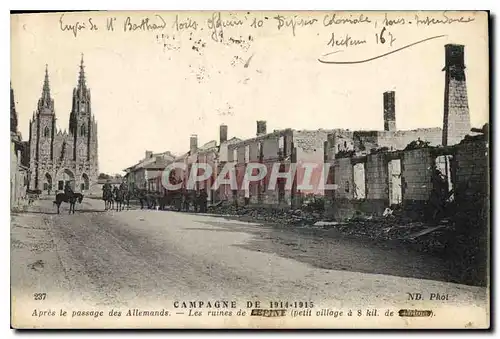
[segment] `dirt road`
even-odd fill
[[[121,308],[162,307],[175,310],[175,302],[219,300],[235,300],[241,303],[258,300],[265,304],[271,301],[312,302],[317,309],[324,307],[343,309],[396,308],[403,304],[419,308],[474,307],[484,309],[487,297],[485,288],[446,283],[447,267],[437,259],[408,251],[377,247],[372,244],[332,237],[326,238],[216,217],[153,210],[103,211],[103,202],[86,199],[74,215],[68,215],[66,205],[58,216],[49,200],[40,200],[27,212],[13,215],[11,230],[11,280],[14,316],[24,319],[33,307],[21,307],[20,302],[34,302],[37,307],[54,307],[75,309],[76,305],[108,309]],[[448,296],[446,301],[429,301],[431,293]],[[421,293],[424,300],[408,301],[409,293]],[[46,293],[45,299],[33,301],[36,293]],[[484,313],[478,319],[485,321]]]

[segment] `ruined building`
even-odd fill
[[[438,127],[428,128],[419,128],[411,130],[398,130],[396,126],[396,95],[394,91],[388,91],[383,93],[383,106],[384,130],[361,130],[357,131],[343,130],[335,130],[328,136],[328,140],[326,160],[332,160],[339,153],[353,152],[357,154],[368,154],[373,151],[383,148],[390,150],[400,150],[405,148],[411,141],[419,140],[426,142],[433,146],[441,145],[442,137],[442,129]]]
[[[46,68],[41,98],[39,99],[36,111],[30,121],[30,185],[30,189],[39,189],[46,193],[63,190],[67,181],[75,191],[87,191],[91,185],[97,182],[98,172],[98,158],[97,125],[91,110],[91,94],[86,82],[82,55],[77,86],[73,91],[72,106],[69,122],[69,132],[56,129],[56,117],[54,107],[54,100],[51,96],[48,71]]]
[[[22,200],[25,196],[28,183],[28,143],[22,140],[21,134],[18,130],[18,117],[16,109],[13,89],[10,87],[10,134],[11,138],[10,146],[11,150],[10,157],[10,204],[11,208],[19,207],[22,202]]]
[[[346,132],[329,135],[328,153],[324,156],[331,163],[330,180],[339,186],[327,194],[329,200],[325,206],[327,213],[340,219],[358,214],[382,214],[386,207],[400,205],[408,215],[413,214],[417,219],[428,213],[434,213],[440,206],[454,201],[462,207],[478,199],[478,194],[486,192],[488,167],[488,149],[487,138],[483,136],[464,137],[471,134],[471,130],[464,71],[463,46],[457,45],[445,45],[445,88],[443,129],[420,129],[412,131],[395,131],[394,94],[384,93],[384,131],[376,131]],[[430,143],[415,143],[419,139]]]
[[[466,83],[465,73],[464,52],[464,45],[449,44],[445,46],[445,66],[442,71],[445,71],[445,86],[444,107],[443,130],[442,146],[451,145],[459,143],[465,136],[470,133],[471,127],[468,103]]]
[[[325,142],[328,136],[334,130],[299,130],[287,128],[269,133],[265,121],[257,121],[256,137],[234,143],[228,146],[228,161],[235,164],[237,180],[239,184],[238,190],[231,191],[227,184],[225,188],[227,197],[241,204],[246,203],[271,207],[289,207],[295,204],[298,197],[309,194],[323,195],[324,191],[318,183],[321,179],[323,167]],[[267,176],[259,181],[249,182],[247,186],[241,185],[246,172],[246,168],[249,163],[261,163],[267,168]],[[278,177],[275,188],[270,187],[272,171],[276,165],[280,173],[290,173],[292,184],[290,188],[286,187],[287,179]],[[316,165],[315,169],[308,175],[303,164],[312,164]],[[305,180],[308,176],[311,185],[301,185]],[[291,164],[295,165],[296,171],[291,170]]]

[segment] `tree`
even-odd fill
[[[100,173],[98,177],[98,179],[109,179],[112,177],[109,175],[104,173]]]

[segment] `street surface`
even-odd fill
[[[439,307],[475,307],[484,309],[487,301],[486,288],[467,286],[446,282],[448,272],[445,264],[436,258],[412,252],[334,236],[322,237],[270,226],[240,222],[219,217],[167,211],[146,210],[104,211],[104,204],[101,200],[84,199],[83,204],[77,204],[75,215],[68,215],[68,204],[61,205],[61,214],[57,215],[51,200],[38,200],[27,212],[13,213],[11,228],[11,280],[13,311],[25,312],[20,303],[32,303],[34,293],[46,293],[46,300],[35,302],[39,307],[87,305],[84,307],[121,308],[151,307],[173,309],[173,301],[206,301],[213,300],[314,302],[314,308],[327,307],[339,309],[401,306],[435,309]],[[430,292],[448,296],[448,301],[428,301]],[[421,293],[427,301],[408,301],[408,293]]]

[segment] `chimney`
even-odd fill
[[[145,151],[145,159],[148,159],[152,157],[153,152],[151,151]]]
[[[226,141],[227,141],[228,128],[227,125],[221,123],[219,132],[220,136],[220,144],[221,144]]]
[[[445,71],[445,88],[442,143],[443,146],[457,144],[469,133],[471,128],[465,75],[464,52],[464,45],[448,44],[445,47],[445,66],[442,71]]]
[[[198,145],[197,135],[194,134],[190,136],[190,153],[193,154],[197,151]]]
[[[388,92],[384,92],[383,96],[384,116],[383,114],[384,122],[384,130],[387,131],[395,131],[396,129],[395,105],[395,92],[393,91],[386,91]]]
[[[257,136],[266,134],[267,133],[266,122],[267,121],[258,120],[257,123]]]

